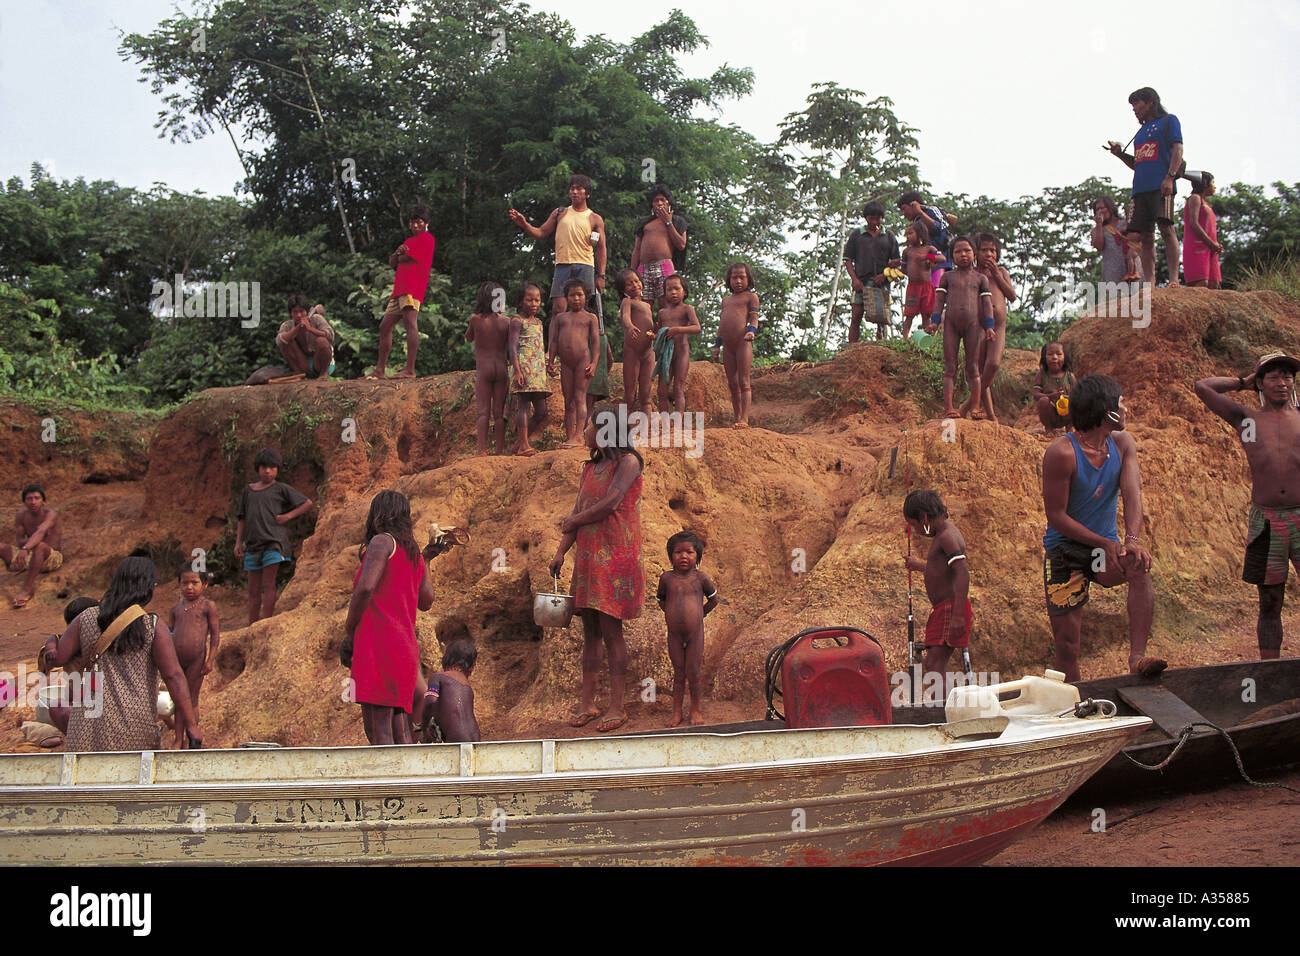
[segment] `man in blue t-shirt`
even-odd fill
[[[1173,204],[1176,180],[1184,169],[1182,132],[1178,119],[1163,108],[1155,89],[1147,87],[1132,92],[1128,100],[1141,127],[1134,139],[1135,155],[1127,155],[1118,142],[1110,141],[1105,147],[1134,171],[1132,194],[1133,211],[1126,230],[1131,242],[1140,239],[1142,268],[1146,281],[1155,283],[1155,252],[1154,229],[1157,225],[1164,240],[1170,287],[1179,285],[1179,246],[1173,223]]]

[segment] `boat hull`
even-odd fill
[[[977,863],[990,857],[1044,818],[1148,723],[1145,719],[997,721],[940,727],[841,728],[724,735],[708,734],[398,747],[17,756],[0,758],[7,786],[0,786],[0,864],[323,864],[327,863],[776,865]]]

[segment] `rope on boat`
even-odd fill
[[[1126,752],[1120,751],[1128,760],[1139,768],[1150,771],[1160,771],[1170,764],[1193,734],[1196,727],[1203,727],[1212,730],[1223,736],[1231,751],[1239,773],[1245,781],[1255,787],[1264,788],[1274,787],[1300,793],[1299,789],[1277,782],[1261,782],[1253,780],[1246,772],[1237,747],[1226,730],[1209,722],[1197,722],[1187,725],[1181,730],[1178,741],[1172,752],[1158,764],[1153,765],[1145,764]]]

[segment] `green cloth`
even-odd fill
[[[598,339],[596,369],[587,389],[587,394],[600,398],[606,398],[610,395],[609,382],[609,368],[608,357],[609,349],[606,334],[602,326]]]
[[[652,378],[658,376],[665,385],[672,384],[672,367],[675,338],[670,334],[669,329],[665,327],[660,329],[656,335],[653,347],[656,359]]]

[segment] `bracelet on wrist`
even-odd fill
[[[1124,539],[1126,542],[1131,540],[1135,543],[1140,543],[1140,538],[1134,535],[1126,534]]]
[[[1246,384],[1244,377],[1240,376],[1238,378],[1238,390],[1245,390]]]

